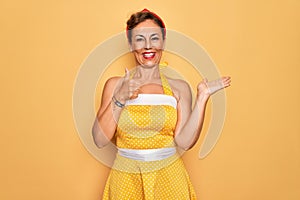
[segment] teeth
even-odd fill
[[[154,53],[144,53],[143,55],[146,57],[150,57],[154,56]]]

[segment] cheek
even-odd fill
[[[157,52],[157,57],[160,59],[162,55],[162,50],[161,50]]]
[[[132,45],[132,50],[140,50],[144,48],[145,44],[142,42],[133,42]]]
[[[152,48],[155,48],[157,50],[163,50],[164,46],[164,43],[160,41],[158,42],[152,42],[152,46],[151,44]]]
[[[141,51],[135,49],[133,52],[135,57],[135,58],[139,59],[142,55]]]

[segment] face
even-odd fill
[[[152,20],[147,20],[143,22],[142,22],[135,27],[132,31],[132,43],[130,44],[130,48],[131,48],[139,65],[146,67],[153,67],[158,65],[156,64],[159,64],[164,46],[164,42],[162,32],[160,27]]]

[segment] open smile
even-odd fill
[[[146,59],[153,59],[155,57],[156,53],[154,52],[146,52],[142,53],[142,54],[145,60]]]

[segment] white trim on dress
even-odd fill
[[[152,161],[156,161],[165,159],[175,154],[176,152],[176,148],[174,147],[170,147],[168,148],[150,149],[132,149],[118,148],[118,154],[122,156],[130,159],[142,161],[148,161],[146,162]]]
[[[176,110],[177,106],[177,101],[175,97],[169,95],[161,94],[139,94],[137,98],[130,100],[126,101],[125,106],[130,105],[168,105],[174,107]]]

